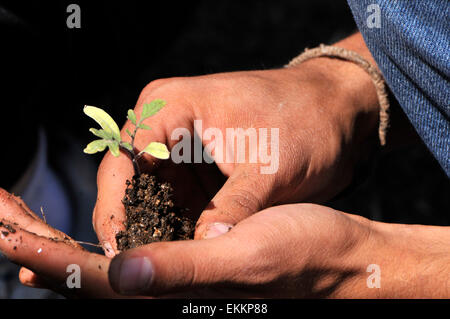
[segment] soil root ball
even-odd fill
[[[125,208],[126,214],[125,230],[120,232],[116,235],[117,247],[122,251],[155,242],[192,239],[194,234],[195,224],[191,219],[183,216],[184,210],[175,206],[172,197],[173,189],[169,183],[159,183],[155,176],[151,176],[147,174],[142,174],[133,177],[131,181],[127,181],[127,188],[122,202]]]

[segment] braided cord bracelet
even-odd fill
[[[328,46],[322,44],[318,47],[313,49],[307,49],[301,54],[292,60],[284,67],[291,67],[296,66],[310,59],[318,57],[333,57],[352,62],[364,69],[370,76],[375,86],[380,106],[379,119],[379,128],[378,132],[380,143],[383,147],[386,143],[386,137],[389,121],[389,117],[388,113],[389,109],[389,102],[385,84],[381,72],[356,52],[338,47]]]

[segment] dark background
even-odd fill
[[[84,145],[92,139],[88,130],[93,123],[82,114],[82,107],[86,104],[104,107],[122,125],[126,109],[134,106],[141,89],[149,82],[158,78],[196,75],[237,70],[264,69],[280,67],[307,47],[313,47],[321,43],[330,44],[353,32],[356,28],[345,0],[226,1],[20,1],[0,1],[0,49],[2,86],[0,95],[1,119],[1,131],[4,146],[0,162],[0,187],[9,188],[23,171],[34,152],[37,126],[44,126],[50,138],[50,159],[56,170],[61,170],[61,161],[55,160],[67,151],[68,143],[79,146],[80,157]],[[422,144],[393,152],[378,159],[365,182],[349,195],[332,203],[334,207],[374,219],[395,222],[450,225],[450,184],[445,174]],[[68,29],[66,8],[72,2],[81,6],[81,29]],[[63,164],[76,167],[76,157],[66,157]],[[98,155],[91,158],[96,166],[102,158]],[[87,181],[94,185],[95,177]],[[90,219],[86,223],[90,228]]]

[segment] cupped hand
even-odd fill
[[[145,121],[153,130],[138,132],[135,145],[139,151],[152,141],[166,143],[171,150],[179,141],[179,136],[171,136],[178,129],[183,128],[194,134],[194,121],[201,120],[203,131],[209,128],[217,128],[225,138],[227,128],[235,129],[264,128],[269,131],[267,141],[271,141],[270,128],[278,128],[279,138],[268,147],[268,155],[273,151],[276,168],[270,174],[262,174],[261,169],[271,163],[250,163],[248,153],[258,154],[258,145],[250,150],[250,142],[245,143],[247,158],[242,162],[238,162],[236,157],[230,162],[216,160],[216,164],[175,163],[170,159],[159,163],[147,155],[139,161],[145,171],[153,172],[162,180],[171,182],[175,190],[175,201],[179,206],[189,208],[194,217],[200,216],[197,225],[195,239],[206,238],[220,234],[220,228],[225,230],[256,212],[273,205],[304,201],[319,203],[335,196],[350,182],[353,172],[352,167],[362,152],[359,147],[375,129],[377,124],[377,104],[367,102],[377,99],[369,78],[358,68],[343,62],[324,59],[318,64],[314,61],[304,63],[301,67],[262,71],[228,73],[186,78],[173,78],[152,82],[141,93],[135,111],[139,115],[143,104],[157,98],[167,101],[166,105],[159,113]],[[125,154],[116,158],[107,153],[101,164],[98,173],[98,196],[93,219],[95,229],[107,255],[112,257],[117,252],[115,236],[123,227],[125,216],[122,201],[126,179],[131,179],[133,170],[130,160]],[[343,82],[330,71],[330,64],[337,73],[353,74],[349,81]],[[124,130],[133,128],[128,121],[122,129],[122,138],[128,138]],[[230,141],[226,140],[222,155],[230,151]],[[361,87],[366,88],[361,99]],[[204,138],[203,145],[212,142]]]
[[[87,252],[68,236],[50,227],[36,216],[20,199],[0,189],[0,251],[13,262],[23,266],[19,275],[21,282],[27,286],[51,289],[67,297],[100,298],[150,297],[177,298],[251,297],[290,298],[308,297],[367,298],[381,297],[388,298],[416,298],[425,297],[442,298],[449,295],[447,282],[449,232],[447,228],[415,225],[395,225],[373,222],[359,216],[347,214],[322,206],[311,204],[282,205],[263,210],[238,223],[226,234],[211,239],[153,243],[123,252],[112,259],[105,256]],[[378,283],[375,288],[372,276],[377,276]],[[378,273],[372,273],[375,266],[379,268]]]
[[[121,253],[111,260],[105,256],[88,252],[66,235],[52,228],[32,212],[19,198],[0,189],[0,226],[1,230],[0,251],[13,262],[23,266],[19,276],[22,283],[32,287],[47,288],[69,297],[109,298],[133,296],[184,297],[326,297],[342,290],[346,282],[365,270],[347,266],[342,261],[351,256],[353,260],[367,240],[370,229],[369,221],[358,217],[344,214],[322,206],[305,204],[278,206],[259,212],[239,223],[226,234],[212,239],[154,243]],[[71,265],[79,266],[80,287],[72,287],[67,283],[73,269]]]
[[[47,288],[69,297],[107,298],[133,296],[184,297],[327,297],[341,291],[365,269],[346,265],[344,261],[349,255],[353,261],[366,244],[370,228],[369,221],[356,216],[347,215],[322,206],[305,204],[278,206],[259,212],[240,222],[226,234],[212,239],[154,243],[124,252],[111,259],[85,250],[65,234],[52,228],[37,216],[18,198],[0,188],[0,226],[1,230],[0,251],[13,262],[23,266],[19,276],[22,283],[32,287]],[[70,287],[67,281],[73,269],[69,265],[77,265],[80,270],[80,287]]]
[[[371,245],[379,239],[367,219],[339,212],[326,207],[312,204],[297,204],[273,207],[257,213],[239,223],[226,234],[212,239],[172,242],[154,243],[121,253],[112,260],[109,272],[110,284],[116,292],[126,295],[144,295],[162,297],[169,296],[210,298],[214,297],[253,298],[298,298],[349,297],[368,296],[374,292],[366,287],[367,274],[366,269],[371,260],[367,253],[370,247],[369,255],[375,258],[376,252]]]

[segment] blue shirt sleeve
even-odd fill
[[[383,74],[388,85],[421,138],[450,177],[450,72],[450,0],[348,0],[351,9],[359,29],[363,36],[367,45]]]

